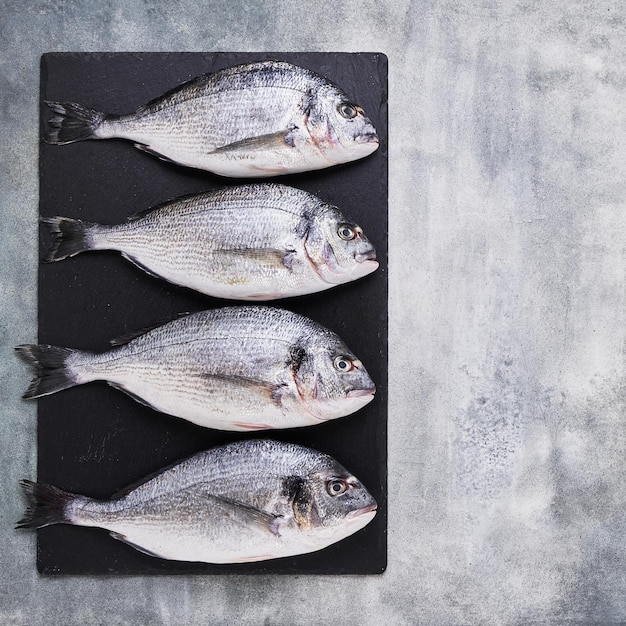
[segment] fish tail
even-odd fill
[[[47,225],[54,236],[54,239],[43,262],[52,262],[61,260],[75,255],[93,248],[93,242],[90,231],[92,231],[96,224],[80,220],[62,217],[51,217],[40,220]]]
[[[107,115],[102,112],[71,102],[57,102],[45,101],[55,115],[49,119],[44,138],[48,144],[62,145],[83,140],[96,138],[96,133]]]
[[[18,345],[15,350],[30,364],[35,368],[36,374],[27,390],[22,397],[26,399],[38,398],[79,384],[67,367],[67,360],[69,356],[75,354],[75,350],[47,345],[31,345]]]
[[[16,523],[15,528],[40,528],[54,524],[71,523],[67,514],[68,504],[75,500],[78,496],[71,494],[51,485],[21,479],[20,485],[30,502],[22,518]]]

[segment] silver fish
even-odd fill
[[[361,108],[340,89],[325,78],[309,70],[285,62],[267,61],[241,65],[202,76],[182,85],[127,115],[111,115],[70,102],[46,102],[55,114],[51,119],[44,139],[50,144],[65,144],[87,139],[123,138],[134,142],[137,148],[181,165],[207,170],[223,176],[238,177],[261,177],[320,169],[366,157],[378,148],[378,137],[374,127]]]
[[[235,563],[259,561],[314,552],[337,542],[366,526],[375,517],[377,504],[359,480],[328,455],[300,446],[268,440],[249,440],[215,448],[196,455],[107,501],[99,501],[85,496],[71,494],[49,485],[22,481],[21,486],[34,502],[17,525],[18,528],[40,528],[53,524],[68,524],[105,528],[114,537],[147,554],[171,560],[218,563]]]
[[[215,297],[248,300],[269,300],[318,292],[369,274],[379,267],[374,248],[358,225],[346,219],[338,209],[301,190],[275,184],[259,184],[231,188],[178,199],[141,214],[120,225],[108,226],[60,217],[43,219],[57,236],[45,261],[56,261],[89,250],[118,250],[125,257],[152,275]]]
[[[186,419],[196,424],[217,429],[242,431],[307,426],[353,413],[371,401],[376,387],[361,362],[336,334],[307,318],[289,311],[268,307],[245,306],[218,309],[187,315],[135,337],[111,342],[118,347],[100,354],[46,345],[22,345],[15,349],[36,368],[37,375],[23,397],[36,398],[64,389],[97,380],[103,380],[156,410]]]

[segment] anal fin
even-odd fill
[[[166,162],[171,163],[177,164],[175,161],[161,154],[148,146],[148,145],[136,142],[134,144],[135,148],[147,153],[160,159]]]
[[[161,280],[167,280],[144,265],[135,258],[129,254],[125,252],[121,252],[121,255],[127,260],[146,273],[153,277],[157,278]]]
[[[115,539],[125,543],[138,551],[143,553],[149,556],[159,558],[166,558],[145,548],[131,541],[124,535],[120,533],[113,531],[109,531],[110,536]]]
[[[121,385],[107,380],[107,384],[117,390],[121,391],[130,397],[137,402],[149,408],[158,412],[163,412],[158,409],[149,403],[144,399],[132,392],[131,392]]]
[[[272,426],[265,424],[257,424],[238,422],[234,422],[233,425],[243,430],[251,430],[249,431],[264,430],[271,429]]]

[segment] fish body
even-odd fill
[[[146,553],[166,559],[215,563],[231,563],[260,561],[317,551],[352,534],[370,522],[376,514],[376,502],[359,480],[328,455],[297,445],[268,440],[249,440],[219,447],[197,454],[107,501],[99,501],[83,496],[70,494],[52,486],[22,481],[23,488],[35,502],[17,526],[24,528],[38,528],[59,523],[105,528],[115,537]]]
[[[236,66],[199,77],[167,93],[128,115],[111,115],[69,102],[48,102],[53,113],[45,139],[51,144],[64,144],[86,139],[122,138],[134,142],[136,147],[177,164],[206,170],[228,177],[264,177],[319,169],[365,157],[378,149],[378,139],[375,129],[361,107],[353,103],[343,91],[325,78],[309,70],[285,62],[267,61]]]
[[[375,386],[361,362],[336,334],[303,316],[277,308],[244,306],[210,310],[181,317],[103,353],[91,353],[51,346],[20,345],[17,349],[36,369],[38,374],[23,397],[36,398],[70,387],[102,379],[156,410],[211,428],[242,431],[307,426],[353,413],[371,401],[375,392]]]
[[[277,184],[256,184],[224,189],[178,199],[138,215],[119,225],[100,225],[59,217],[45,219],[56,239],[46,260],[55,261],[89,250],[117,250],[145,271],[169,281],[215,297],[248,300],[270,300],[313,293],[365,276],[378,267],[374,248],[358,225],[346,219],[338,209],[301,190]]]

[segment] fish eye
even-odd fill
[[[342,103],[337,106],[339,112],[341,116],[347,119],[353,119],[357,116],[358,110],[357,112],[357,107],[349,103]]]
[[[356,236],[356,232],[353,228],[346,224],[344,224],[339,227],[337,232],[339,237],[343,240],[348,241],[353,240]]]
[[[334,366],[337,370],[342,372],[346,372],[350,371],[354,369],[354,365],[352,361],[342,356],[339,356],[334,359]]]
[[[328,482],[326,487],[329,495],[334,496],[341,495],[346,491],[348,487],[347,483],[343,480],[339,479],[333,479]]]

